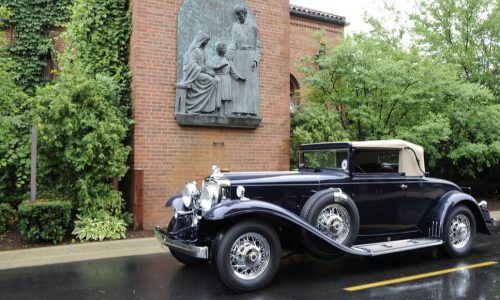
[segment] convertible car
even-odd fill
[[[449,256],[465,256],[471,251],[476,233],[490,234],[489,226],[493,224],[485,201],[478,203],[466,190],[448,181],[428,177],[425,170],[423,147],[400,140],[323,143],[302,145],[300,149],[299,170],[283,172],[222,172],[214,166],[211,174],[198,188],[195,182],[187,182],[181,194],[168,199],[166,206],[174,208],[175,214],[167,228],[156,227],[154,231],[157,238],[177,260],[187,265],[209,262],[218,280],[232,291],[243,292],[264,287],[271,281],[279,266],[283,250],[310,254],[322,259],[335,259],[345,254],[365,256],[376,256],[428,247],[441,246]]]

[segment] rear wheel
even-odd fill
[[[259,221],[249,220],[238,223],[232,227],[224,234],[220,233],[214,241],[211,251],[211,264],[216,277],[223,285],[236,292],[245,292],[261,288],[267,285],[273,278],[279,266],[280,261],[281,247],[279,239],[273,228],[266,224]]]
[[[450,256],[454,257],[465,256],[471,252],[476,233],[476,221],[474,215],[468,207],[460,205],[452,209],[447,218],[444,230],[444,251]]]

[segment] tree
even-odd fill
[[[461,66],[461,75],[466,81],[477,83],[488,88],[498,97],[499,93],[500,59],[499,37],[500,31],[498,27],[500,23],[500,0],[432,0],[430,1],[419,1],[418,12],[411,15],[414,25],[414,29],[419,47],[425,54],[437,57],[440,61],[448,63],[455,63]]]
[[[326,103],[321,103],[311,102],[299,107],[297,111],[292,117],[291,132],[291,166],[298,167],[298,149],[301,144],[305,144],[317,142],[325,142],[344,141],[348,139],[348,136],[341,126],[340,122],[339,113],[330,109]]]
[[[481,144],[480,149],[487,148],[492,154],[480,160],[476,157],[467,172],[497,163],[496,148],[494,142],[498,141],[497,120],[482,120],[481,127],[478,122],[470,122],[484,115],[483,105],[491,103],[493,98],[487,89],[483,89],[479,85],[462,81],[458,76],[459,65],[438,63],[432,58],[422,57],[415,48],[405,49],[390,39],[381,38],[380,35],[357,35],[346,38],[343,44],[326,53],[323,57],[306,59],[303,70],[306,75],[307,94],[309,101],[322,103],[340,114],[339,121],[341,126],[351,140],[361,140],[401,138],[423,145],[426,150],[430,165],[434,166],[437,161],[445,158],[456,164],[467,157],[459,149],[469,144]],[[319,65],[319,71],[313,62]],[[487,112],[493,113],[494,109]]]

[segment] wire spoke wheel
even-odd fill
[[[349,233],[351,226],[351,221],[348,212],[345,207],[339,204],[336,203],[329,205],[322,209],[318,216],[316,226],[319,230],[329,236],[337,242],[342,243],[347,237]]]
[[[465,247],[470,239],[471,233],[471,225],[469,220],[466,216],[462,214],[457,214],[453,219],[450,226],[449,231],[449,241],[451,245],[455,248],[459,249]]]
[[[270,247],[268,242],[261,234],[253,232],[249,232],[238,237],[231,247],[230,254],[230,263],[233,273],[239,278],[245,280],[251,280],[260,276],[266,269],[270,260]]]
[[[235,224],[226,232],[219,232],[212,243],[211,252],[211,266],[217,279],[228,288],[236,292],[242,292],[249,291],[261,288],[269,284],[276,273],[280,263],[281,249],[280,238],[272,226],[260,220],[247,219]]]
[[[471,250],[473,246],[476,233],[476,220],[472,211],[464,205],[457,205],[456,207],[452,208],[448,215],[444,228],[444,233],[443,237],[444,243],[444,249],[447,254],[452,257],[459,257],[467,255]]]
[[[348,247],[352,246],[357,238],[359,227],[359,214],[355,203],[350,197],[339,189],[330,188],[318,192],[313,195],[307,200],[302,209],[300,216],[307,222],[330,239],[337,243]],[[324,240],[302,229],[302,242],[307,251],[316,257],[322,259],[337,259],[345,253]]]

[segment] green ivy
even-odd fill
[[[11,202],[11,197],[14,197],[27,191],[27,184],[29,179],[30,165],[30,146],[29,148],[31,121],[31,115],[29,111],[29,98],[15,83],[13,79],[12,69],[14,64],[7,52],[5,44],[0,35],[0,202]],[[5,17],[8,13],[5,9],[0,6],[0,17]]]
[[[47,34],[47,30],[56,27],[62,26],[70,18],[70,6],[74,0],[0,0],[0,5],[7,7],[11,13],[5,23],[13,29],[15,38],[13,42],[9,47],[9,51],[15,62],[14,69],[17,83],[29,94],[34,94],[36,87],[45,84],[47,79],[43,74],[43,70],[47,63],[47,59],[54,56],[52,42],[51,38]]]
[[[112,77],[119,87],[119,93],[120,97],[117,103],[112,103],[117,107],[121,108],[126,115],[130,104],[130,84],[131,74],[128,66],[129,50],[131,30],[131,15],[128,9],[128,0],[76,0],[72,12],[72,18],[67,28],[66,36],[67,48],[76,50],[69,53],[64,59],[74,60],[75,58],[81,61],[88,74],[100,74]]]

